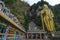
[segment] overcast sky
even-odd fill
[[[60,4],[60,0],[43,0],[46,1],[51,5],[54,6],[56,4]],[[41,0],[23,0],[26,2],[30,4],[30,5],[34,5],[33,4],[38,2],[39,1]]]

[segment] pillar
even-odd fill
[[[38,34],[36,32],[36,40],[39,40],[37,38]]]
[[[31,32],[31,39],[33,39],[33,34]]]
[[[16,40],[16,29],[14,29],[14,40]]]
[[[41,32],[40,35],[40,39],[42,39],[41,36]]]
[[[28,38],[28,32],[27,34],[27,40]]]

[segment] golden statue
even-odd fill
[[[43,9],[39,12],[41,16],[42,24],[44,30],[44,25],[46,25],[47,30],[50,31],[55,31],[55,28],[53,18],[54,17],[53,13],[48,7],[45,3]]]

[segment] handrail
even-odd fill
[[[47,32],[43,30],[39,30],[35,31],[36,30],[32,31],[29,31],[28,29],[27,33],[47,33]]]
[[[5,13],[0,12],[0,17],[1,17],[14,26],[11,27],[14,27],[20,30],[21,31],[25,32],[26,34],[26,31],[20,27],[13,21],[8,17],[5,15],[3,14]]]

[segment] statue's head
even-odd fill
[[[46,4],[44,4],[44,8],[48,8],[48,5]]]

